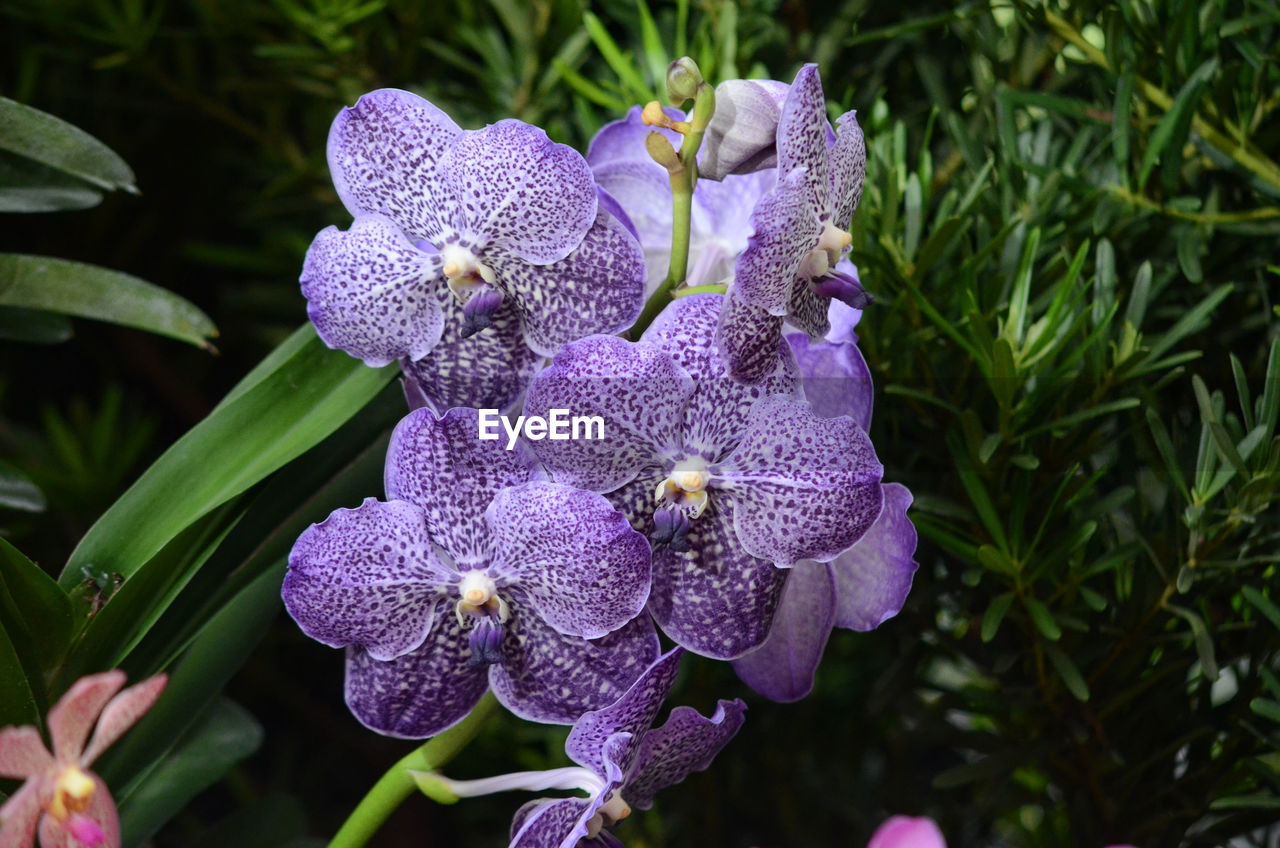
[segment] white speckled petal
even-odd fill
[[[633,775],[628,778],[622,792],[624,800],[635,809],[646,810],[651,808],[653,796],[663,789],[683,782],[691,773],[707,770],[715,757],[736,734],[743,723],[746,706],[740,699],[718,701],[716,712],[711,717],[704,717],[690,706],[675,707],[664,724],[644,735]]]
[[[595,639],[615,630],[642,613],[648,597],[651,573],[649,544],[602,495],[551,482],[532,482],[500,491],[485,514],[494,540],[493,571],[520,585],[534,609],[548,624],[567,635]]]
[[[555,357],[551,365],[533,378],[526,401],[524,414],[550,417],[552,409],[566,410],[569,416],[602,417],[604,438],[546,439],[531,442],[531,447],[559,482],[598,492],[607,492],[630,481],[642,468],[658,464],[662,456],[680,451],[683,413],[695,386],[691,378],[662,350],[645,342],[633,343],[611,336],[593,336],[565,346]]]
[[[822,340],[830,330],[829,315],[829,300],[815,293],[811,281],[800,280],[792,291],[787,313],[787,321],[810,335],[815,340]]]
[[[837,120],[838,134],[836,143],[830,152],[831,178],[831,193],[834,225],[841,229],[848,230],[862,194],[866,167],[866,150],[863,132],[857,120],[855,110],[844,114]]]
[[[415,739],[433,736],[457,723],[471,711],[488,687],[484,668],[468,666],[470,651],[467,635],[453,613],[453,600],[441,598],[435,611],[434,624],[425,642],[417,649],[394,660],[385,662],[374,659],[362,648],[347,648],[345,697],[347,705],[358,720],[368,728],[384,735]]]
[[[779,397],[766,397],[753,406],[745,435],[728,459],[710,468],[713,483],[736,502],[735,525],[737,536],[746,551],[785,567],[801,559],[829,561],[859,540],[879,515],[883,502],[880,483],[883,469],[865,432],[850,418],[820,418],[806,403]]]
[[[376,368],[402,357],[421,358],[439,342],[445,321],[433,291],[443,284],[438,255],[415,248],[396,224],[383,215],[362,215],[346,232],[331,226],[318,233],[307,252],[300,281],[302,292],[308,301],[308,313],[322,341],[331,348],[340,349]]]
[[[817,65],[808,63],[797,73],[781,111],[777,136],[777,167],[780,174],[790,174],[795,168],[805,168],[805,178],[814,208],[825,218],[830,216],[829,137],[830,129],[827,117],[825,100]]]
[[[644,254],[634,236],[614,216],[602,211],[595,223],[566,258],[545,266],[528,264],[509,255],[492,252],[486,257],[497,274],[496,285],[512,298],[521,313],[526,343],[535,351],[547,356],[553,355],[564,344],[597,333],[616,333],[633,324],[643,307],[646,275]]]
[[[600,708],[618,699],[659,654],[659,642],[651,621],[645,616],[639,616],[621,628],[599,639],[590,640],[564,635],[545,622],[534,610],[519,586],[513,585],[506,592],[512,615],[502,648],[503,664],[490,666],[490,683],[496,696],[511,711],[522,718],[542,723],[571,724],[586,711]]]
[[[787,573],[769,561],[751,556],[741,545],[734,530],[734,504],[714,491],[707,511],[693,521],[687,537],[690,549],[684,553],[673,552],[668,545],[658,545],[653,556],[653,580],[649,608],[662,631],[678,644],[698,654],[718,659],[733,659],[759,646],[766,639]],[[643,532],[652,532],[652,518]]]
[[[492,248],[538,265],[556,262],[575,250],[597,217],[597,195],[591,172],[584,158],[572,148],[552,142],[542,129],[514,119],[505,119],[483,129],[462,134],[442,157],[437,177],[455,199],[452,226],[483,254]]]
[[[873,405],[873,392],[872,379],[868,366],[857,345],[851,342],[814,342],[804,333],[788,333],[786,339],[794,353],[802,376],[805,395],[815,413],[823,417],[849,416],[865,430],[869,430]]]
[[[715,345],[728,373],[733,379],[746,383],[758,382],[777,369],[777,362],[782,353],[782,331],[783,319],[744,302],[737,296],[736,287],[731,287],[726,295],[716,332]]]
[[[452,200],[435,179],[436,164],[462,131],[443,111],[411,92],[385,88],[363,95],[353,107],[344,108],[334,120],[329,134],[327,155],[335,187],[346,208],[356,217],[366,213],[385,213],[414,240],[435,238],[444,231],[442,211]]]
[[[676,299],[660,314],[640,340],[661,348],[695,380],[696,388],[684,415],[684,447],[687,452],[696,452],[711,460],[719,459],[735,445],[744,431],[747,413],[759,397],[777,393],[800,398],[799,373],[789,347],[776,343],[769,374],[751,386],[730,377],[716,345],[717,330],[726,298],[716,294],[698,294]]]
[[[800,269],[812,250],[818,247],[823,228],[819,215],[820,210],[813,201],[806,171],[801,168],[785,172],[773,190],[762,198],[753,211],[751,218],[753,233],[735,266],[735,290],[743,301],[776,316],[787,315],[793,289],[800,284]]]
[[[454,573],[435,556],[420,508],[400,500],[383,503],[369,497],[358,509],[338,509],[324,521],[310,526],[294,544],[282,590],[285,607],[306,635],[331,647],[362,646],[377,660],[390,660],[417,648],[427,636],[436,603]]]
[[[422,509],[429,536],[450,555],[459,570],[487,565],[490,545],[489,531],[483,517],[494,496],[502,489],[530,480],[532,459],[518,443],[515,450],[505,450],[507,438],[500,422],[492,429],[499,437],[490,441],[479,439],[479,412],[474,409],[454,408],[438,420],[428,408],[412,411],[397,426],[390,441],[385,469],[385,484],[388,498],[408,501]]]
[[[759,648],[733,661],[733,666],[739,677],[759,694],[776,702],[794,702],[807,696],[812,689],[816,672],[835,621],[836,591],[833,564],[801,560],[791,568],[768,638]]]
[[[916,531],[906,513],[912,502],[912,495],[903,485],[892,483],[883,485],[884,507],[874,524],[853,547],[832,561],[838,597],[836,626],[862,631],[873,629],[899,612],[910,589],[917,564],[913,558],[917,541]]]
[[[522,806],[513,820],[510,848],[572,848],[577,845],[589,848],[597,842],[583,840],[588,831],[587,823],[603,803],[603,794],[597,794],[589,798],[539,799]]]
[[[639,753],[643,736],[650,730],[674,684],[684,651],[675,647],[653,662],[616,701],[602,708],[584,713],[575,723],[565,743],[565,751],[573,761],[603,777],[607,775],[609,761],[615,763],[624,775],[630,771]],[[619,734],[629,735],[631,743],[611,757],[606,756],[606,743]]]
[[[518,312],[513,304],[506,302],[496,312],[491,326],[466,338],[462,338],[463,314],[462,307],[445,286],[436,293],[445,317],[442,338],[429,354],[416,361],[401,359],[401,369],[439,416],[453,407],[507,409],[518,400],[543,361],[543,357],[527,347]]]

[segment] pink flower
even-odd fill
[[[946,848],[946,843],[940,830],[930,818],[921,817],[893,816],[882,824],[872,836],[867,848]]]
[[[127,676],[121,670],[86,676],[75,683],[49,712],[47,723],[53,745],[50,753],[35,726],[7,727],[0,731],[0,777],[25,779],[25,784],[0,807],[0,848],[29,848],[38,824],[42,848],[118,848],[120,841],[118,816],[108,788],[96,774],[87,770],[97,757],[150,709],[167,683],[166,675],[157,675],[120,692]]]

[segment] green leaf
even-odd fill
[[[0,338],[23,343],[49,345],[65,342],[74,335],[71,321],[63,315],[37,310],[0,306]]]
[[[1212,682],[1217,680],[1220,675],[1216,661],[1213,643],[1203,619],[1198,614],[1191,610],[1174,604],[1169,604],[1168,608],[1188,622],[1192,632],[1193,640],[1199,656],[1202,672],[1207,680]]]
[[[26,672],[15,647],[4,627],[0,625],[0,727],[11,725],[40,725],[42,712],[37,703]]]
[[[1139,169],[1138,191],[1144,190],[1151,172],[1165,148],[1174,138],[1176,129],[1181,125],[1189,124],[1205,86],[1216,72],[1218,65],[1217,58],[1211,58],[1199,66],[1184,83],[1175,97],[1168,112],[1164,115],[1150,139]]]
[[[1191,283],[1200,284],[1203,280],[1203,273],[1199,256],[1201,245],[1200,239],[1192,231],[1175,238],[1178,262],[1184,275]]]
[[[1275,795],[1264,793],[1255,793],[1257,794],[1230,796],[1216,799],[1210,803],[1210,809],[1220,810],[1239,809],[1280,810],[1280,798]]]
[[[1089,701],[1090,691],[1078,668],[1068,655],[1055,645],[1046,645],[1045,651],[1051,663],[1064,683],[1075,698],[1082,702]]]
[[[35,513],[43,512],[46,506],[45,498],[39,487],[24,474],[12,465],[0,460],[0,507]]]
[[[1275,701],[1263,698],[1254,698],[1249,705],[1251,711],[1258,715],[1268,719],[1274,722],[1280,723],[1280,702]]]
[[[1006,592],[993,599],[984,614],[981,626],[981,638],[984,643],[989,643],[996,635],[1014,597],[1012,593]]]
[[[1013,354],[1009,341],[1004,336],[995,340],[992,346],[990,383],[995,397],[1001,409],[1008,410],[1012,408],[1014,394],[1018,386]]]
[[[908,257],[913,257],[918,247],[923,221],[923,209],[922,190],[919,176],[914,172],[909,175],[906,184],[904,198],[905,207],[904,222],[903,253]]]
[[[1035,625],[1042,635],[1051,641],[1056,641],[1061,638],[1061,630],[1047,606],[1034,597],[1026,596],[1023,601]]]
[[[1032,267],[1039,244],[1041,233],[1039,227],[1032,229],[1025,242],[1013,283],[1013,287],[1003,335],[1011,347],[1020,348],[1025,335],[1025,327],[1030,286],[1032,274]]]
[[[1247,585],[1241,587],[1241,593],[1243,597],[1271,622],[1276,629],[1280,631],[1280,608],[1261,592],[1253,587]]]
[[[1178,457],[1167,429],[1160,419],[1158,413],[1149,405],[1145,410],[1146,419],[1156,447],[1171,481],[1176,485],[1185,503],[1190,503],[1192,498],[1181,469]]]
[[[326,348],[311,330],[310,339],[272,372],[213,412],[162,455],[90,529],[74,551],[59,581],[68,589],[80,581],[84,566],[121,574],[127,579],[185,528],[260,481],[325,438],[369,402],[398,370],[394,364],[376,370],[345,354]]]
[[[39,680],[62,659],[72,634],[73,619],[70,599],[48,574],[5,540],[0,539],[0,617],[18,653],[28,655],[27,669],[33,679]],[[43,693],[43,683],[39,683],[35,690]]]
[[[0,149],[20,155],[79,178],[107,190],[122,189],[136,194],[134,174],[127,164],[107,146],[79,128],[54,116],[0,96]]]
[[[645,60],[655,86],[660,91],[665,90],[666,73],[669,61],[655,22],[646,0],[636,0],[637,15],[639,19]]]
[[[87,185],[84,181],[29,159],[0,150],[0,213],[37,213],[84,209],[97,205],[103,199],[100,191]]]
[[[0,305],[38,309],[124,325],[175,338],[200,347],[208,347],[207,339],[218,334],[216,328],[207,316],[190,302],[164,289],[130,275],[92,265],[56,258],[16,254],[0,254]]]
[[[914,265],[913,276],[918,283],[925,275],[946,253],[969,228],[971,220],[967,218],[949,217],[930,234],[921,248]]]
[[[1135,78],[1132,71],[1127,71],[1119,76],[1117,80],[1114,110],[1114,119],[1113,150],[1118,172],[1122,177],[1124,184],[1128,185],[1129,171],[1131,120],[1130,121],[1132,95]]]
[[[983,524],[993,540],[1001,550],[1007,550],[1008,546],[1004,528],[984,483],[974,467],[967,451],[955,430],[947,433],[946,441],[961,480]]]
[[[637,99],[648,100],[655,99],[655,93],[635,68],[633,61],[625,55],[597,16],[587,10],[583,15],[583,25],[602,56],[621,82],[630,89],[630,94]],[[665,72],[660,83],[665,82]]]
[[[1280,338],[1275,338],[1272,342],[1269,353],[1267,369],[1264,379],[1264,389],[1260,404],[1258,419],[1260,426],[1265,427],[1266,433],[1273,434],[1280,414]]]
[[[263,740],[263,730],[253,716],[230,700],[221,699],[202,715],[200,721],[182,739],[171,753],[141,780],[125,789],[119,800],[122,846],[138,846],[158,831],[160,827],[197,795],[222,777],[237,763],[255,752]]]

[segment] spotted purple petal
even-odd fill
[[[526,343],[535,351],[547,356],[553,355],[563,344],[597,333],[615,333],[631,325],[643,308],[645,280],[644,256],[638,242],[616,218],[602,211],[594,224],[566,258],[543,267],[520,261],[509,254],[490,253],[487,257],[497,275],[496,285],[513,299],[521,313]]]
[[[862,194],[866,165],[866,152],[864,135],[853,110],[842,115],[837,121],[838,133],[836,143],[830,152],[832,221],[840,229],[848,229]]]
[[[739,730],[744,720],[745,704],[740,700],[719,700],[715,713],[710,717],[704,717],[691,707],[681,706],[674,708],[665,724],[644,735],[633,775],[628,778],[623,789],[623,798],[634,808],[644,810],[651,809],[653,796],[664,788],[681,783],[691,774],[707,769],[715,757]]]
[[[587,832],[586,822],[593,816],[603,803],[603,795],[597,794],[590,798],[538,799],[523,806],[517,813],[513,821],[510,848],[558,848],[562,846],[592,848],[595,840],[587,841],[583,840]]]
[[[816,414],[826,418],[848,415],[866,431],[870,426],[873,403],[872,377],[865,360],[856,344],[848,342],[814,342],[805,333],[790,333],[785,336],[796,357],[803,380],[805,396]]]
[[[802,699],[812,690],[815,674],[835,621],[836,603],[836,588],[832,564],[802,561],[792,566],[768,637],[759,648],[733,661],[733,666],[739,677],[758,693],[773,701],[790,702]]]
[[[642,615],[600,639],[590,640],[563,635],[540,618],[518,585],[508,589],[512,616],[503,648],[504,662],[490,666],[490,684],[500,702],[518,716],[537,722],[570,724],[586,711],[599,708],[619,698],[659,653],[659,643],[651,621]]]
[[[865,433],[849,418],[824,419],[814,414],[806,403],[779,397],[765,397],[752,408],[745,435],[729,458],[709,469],[718,486],[735,502],[735,530],[746,552],[786,567],[801,559],[829,561],[856,542],[877,518],[882,506],[880,481],[883,470]]]
[[[589,167],[581,155],[568,146],[552,142],[542,129],[511,118],[484,128],[462,134],[442,156],[436,178],[458,201],[452,208],[452,227],[468,242],[486,252],[491,247],[529,263],[543,265],[563,259],[576,249],[597,217],[597,195]]]
[[[614,631],[641,613],[647,600],[650,581],[650,552],[648,543],[603,496],[556,483],[532,482],[500,491],[485,514],[494,539],[493,571],[518,584],[533,608],[548,624],[565,634],[593,639]]]
[[[740,299],[775,316],[788,314],[791,296],[801,269],[810,252],[818,247],[823,228],[820,218],[821,207],[815,205],[805,169],[784,171],[776,187],[756,205],[751,218],[754,234],[737,261],[735,269],[735,289]]]
[[[649,609],[662,631],[676,643],[696,653],[718,659],[733,659],[759,646],[766,637],[787,573],[769,561],[752,556],[742,547],[734,530],[734,504],[714,492],[706,512],[693,521],[687,537],[689,550],[682,553],[660,544],[653,555],[653,578]]]
[[[600,416],[603,420],[603,439],[544,440],[531,443],[534,451],[558,481],[595,492],[607,492],[631,480],[643,467],[655,464],[660,454],[681,449],[681,428],[685,407],[694,389],[693,380],[660,349],[645,343],[630,343],[612,336],[592,336],[567,345],[555,357],[551,365],[533,379],[525,404],[525,415],[550,416],[551,410],[562,409],[578,416]]]
[[[736,285],[731,287],[726,295],[716,333],[715,347],[724,361],[727,372],[733,379],[747,383],[757,382],[776,369],[779,356],[783,319],[744,302],[737,296]]]
[[[379,502],[370,497],[357,509],[338,509],[323,522],[310,526],[299,538],[291,551],[282,593],[286,608],[305,634],[330,647],[361,646],[376,660],[390,660],[417,648],[427,636],[441,588],[447,584],[454,573],[435,555],[420,508],[403,501]]]
[[[565,751],[573,761],[604,778],[607,773],[607,764],[610,759],[618,765],[624,775],[630,771],[640,751],[640,740],[653,724],[676,679],[683,650],[676,647],[664,654],[643,671],[625,693],[609,705],[586,713],[576,720],[565,744]],[[605,742],[617,734],[628,734],[634,742],[624,750],[616,751],[614,758],[605,758]]]
[[[408,501],[423,509],[428,535],[446,551],[460,570],[487,564],[490,541],[488,529],[482,518],[495,495],[503,488],[528,481],[532,459],[523,450],[506,450],[502,427],[497,425],[498,437],[492,440],[479,439],[479,412],[474,409],[453,409],[437,420],[428,408],[412,411],[397,426],[390,441],[385,470],[385,484],[388,498]]]
[[[828,218],[831,213],[828,143],[829,126],[826,114],[826,106],[817,64],[807,64],[797,73],[782,108],[777,131],[777,166],[779,174],[791,174],[794,169],[803,168],[804,180],[813,208],[824,218]]]
[[[806,333],[815,340],[822,339],[830,331],[829,314],[829,299],[817,293],[813,282],[806,280],[798,280],[792,290],[787,313],[787,321]]]
[[[725,297],[714,294],[700,294],[678,298],[665,308],[640,340],[660,347],[694,379],[696,387],[684,414],[684,449],[714,460],[728,452],[741,436],[748,411],[759,397],[777,393],[799,398],[799,375],[790,350],[775,343],[772,371],[755,385],[745,385],[730,377],[715,345],[715,338]]]
[[[911,493],[901,484],[891,483],[882,486],[884,507],[874,524],[852,548],[832,561],[836,583],[837,607],[835,625],[864,632],[873,629],[900,611],[910,588],[917,565],[913,558],[918,535],[906,513],[912,502]]]
[[[300,279],[303,295],[308,299],[308,314],[324,344],[361,359],[370,366],[380,367],[400,357],[421,358],[433,348],[441,337],[444,319],[433,290],[442,284],[440,257],[416,248],[392,220],[379,214],[360,215],[347,232],[331,226],[319,232],[308,250]]]
[[[468,714],[489,686],[483,667],[468,666],[469,650],[467,636],[453,612],[453,602],[441,597],[435,611],[433,626],[424,643],[416,650],[390,661],[378,661],[360,647],[347,648],[345,697],[347,705],[362,724],[381,734],[403,738],[423,738],[434,735],[454,725]]]
[[[519,398],[544,358],[526,346],[517,308],[508,301],[496,312],[492,325],[487,329],[464,339],[460,333],[463,321],[462,308],[445,286],[436,291],[443,308],[445,328],[440,342],[424,357],[416,361],[401,359],[401,368],[412,387],[439,416],[453,407],[508,410]]]
[[[394,89],[382,89],[363,95],[353,107],[344,108],[335,119],[329,134],[327,156],[334,184],[341,200],[354,218],[372,212],[386,215],[413,240],[434,238],[442,232],[444,222],[438,218],[445,189],[434,180],[437,163],[462,131],[443,111],[411,92]]]

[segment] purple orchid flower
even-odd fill
[[[865,432],[850,418],[823,419],[801,397],[795,362],[788,349],[773,352],[774,372],[750,387],[728,378],[712,342],[723,297],[706,293],[677,299],[658,317],[637,344],[598,335],[567,345],[530,385],[525,413],[543,415],[558,407],[604,418],[604,440],[538,441],[532,446],[557,481],[606,495],[631,522],[655,541],[653,585],[648,608],[662,629],[680,645],[709,657],[730,659],[755,648],[765,639],[790,565],[802,559],[831,560],[853,545],[881,513],[881,468]]]
[[[478,412],[456,408],[438,420],[426,409],[410,413],[396,428],[388,452],[385,479],[388,501],[366,500],[358,509],[340,509],[302,534],[292,550],[282,592],[287,609],[306,634],[327,645],[347,648],[346,702],[358,719],[371,729],[392,736],[419,738],[436,734],[464,718],[489,687],[508,709],[526,719],[569,724],[584,712],[615,700],[657,655],[660,648],[651,622],[642,613],[649,591],[649,545],[602,496],[535,478],[529,455],[480,438]]]
[[[801,562],[792,567],[768,637],[759,648],[733,661],[736,673],[753,689],[771,700],[787,702],[802,699],[812,690],[815,674],[833,627],[869,632],[901,611],[918,566],[914,558],[918,534],[906,514],[913,500],[909,490],[897,483],[881,485],[884,506],[874,524],[854,546],[827,563]],[[853,329],[860,314],[835,301],[830,304],[832,328],[824,342],[814,342],[803,332],[785,336],[796,357],[806,395],[823,417],[850,416],[866,430],[870,425],[873,396],[870,372],[858,349]]]
[[[538,799],[522,806],[513,819],[511,848],[619,848],[622,844],[611,830],[635,809],[648,810],[658,791],[682,781],[691,773],[704,770],[741,727],[746,706],[739,700],[721,700],[710,719],[687,706],[675,707],[665,724],[655,729],[653,724],[674,683],[683,651],[677,647],[654,662],[620,699],[605,708],[585,713],[574,723],[564,749],[577,766],[538,772],[525,772],[472,781],[454,781],[433,774],[420,776],[443,787],[457,797],[470,797],[511,790],[581,789],[589,794],[587,798]]]
[[[867,848],[946,848],[946,843],[941,831],[933,820],[923,817],[910,817],[898,815],[888,819],[879,826],[868,843]]]
[[[735,304],[726,310],[716,338],[733,377],[752,382],[768,374],[769,364],[761,352],[771,350],[785,319],[817,340],[829,331],[827,302],[835,298],[858,310],[871,302],[856,276],[836,267],[850,246],[848,227],[861,195],[865,170],[865,142],[853,111],[839,118],[835,144],[829,144],[825,102],[816,65],[806,65],[797,75],[784,104],[777,129],[778,184],[751,213],[754,233],[746,250],[738,257],[731,297]]]
[[[641,118],[641,106],[632,107],[625,119],[606,124],[592,140],[586,158],[599,185],[625,209],[644,251],[648,273],[647,292],[652,292],[666,276],[670,260],[673,210],[671,189],[667,171],[646,152],[645,140],[651,131],[661,132],[678,148],[682,138],[675,132],[646,125]],[[735,259],[747,246],[751,231],[750,212],[775,182],[772,170],[748,176],[730,177],[721,182],[699,181],[694,190],[690,227],[690,266],[686,277],[690,286],[723,282],[732,276]],[[682,111],[669,107],[664,110],[674,121],[686,120]]]
[[[385,88],[365,95],[337,116],[329,134],[328,158],[337,193],[356,220],[346,232],[330,227],[318,234],[307,254],[301,279],[309,314],[324,342],[378,367],[398,359],[417,363],[444,342],[443,362],[465,362],[438,380],[425,380],[422,390],[438,410],[455,405],[463,395],[471,405],[506,406],[530,369],[530,353],[546,356],[568,341],[594,333],[619,331],[630,324],[643,306],[643,253],[627,228],[597,202],[597,188],[585,160],[572,148],[551,142],[540,128],[508,119],[475,131],[464,131],[430,102],[408,92]],[[466,373],[478,373],[481,398],[468,397]]]

